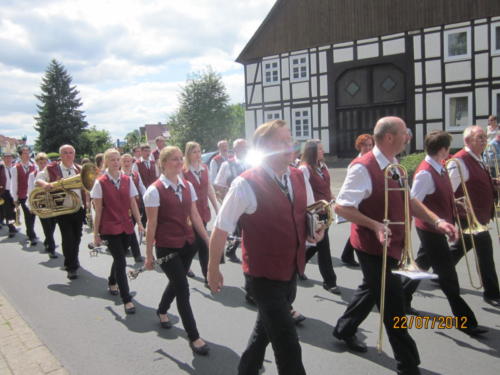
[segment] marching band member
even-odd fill
[[[151,154],[151,159],[155,161],[156,162],[158,161],[161,150],[165,147],[165,138],[162,136],[157,136],[155,139],[156,148]]]
[[[487,134],[488,142],[490,142],[494,140],[499,129],[498,126],[497,121],[497,117],[493,115],[491,115],[488,117],[488,121]]]
[[[159,170],[158,166],[156,162],[151,160],[151,147],[147,144],[141,144],[141,159],[133,164],[132,170],[138,172],[146,188],[147,188],[158,178],[159,174]],[[147,221],[147,216],[144,210],[141,214],[141,221],[144,227]]]
[[[373,136],[370,134],[361,134],[356,138],[355,145],[355,149],[359,152],[358,157],[362,156],[373,149],[374,143]],[[341,256],[341,261],[346,265],[353,267],[359,267],[359,263],[355,261],[354,254],[354,249],[351,244],[349,237],[345,246]]]
[[[8,233],[8,237],[10,238],[14,237],[17,232],[16,226],[12,223],[16,220],[15,206],[10,191],[11,188],[13,153],[7,151],[3,153],[3,178],[0,174],[0,178],[5,182],[0,183],[3,187],[3,191],[1,196],[4,200],[4,203],[1,207],[3,213],[3,217],[9,229]]]
[[[333,197],[330,186],[330,177],[327,166],[324,162],[324,152],[323,147],[319,140],[308,140],[305,144],[304,151],[301,158],[301,163],[299,167],[303,174],[305,179],[309,180],[311,186],[314,194],[314,201],[324,200],[330,202]],[[336,283],[337,277],[334,271],[331,256],[330,244],[328,234],[328,230],[326,228],[324,238],[314,246],[309,247],[306,251],[306,264],[317,252],[318,256],[318,264],[321,275],[323,279],[323,288],[333,294],[341,294],[340,290]]]
[[[425,150],[427,154],[416,170],[414,175],[411,196],[421,201],[432,211],[440,213],[441,219],[449,223],[454,223],[454,196],[449,177],[442,163],[448,156],[452,137],[449,133],[442,131],[435,131],[427,135],[424,142]],[[453,313],[457,317],[465,317],[467,328],[461,330],[473,336],[487,331],[479,327],[476,318],[470,307],[460,295],[460,288],[458,278],[449,248],[446,236],[437,230],[434,225],[429,225],[416,217],[415,222],[416,230],[421,242],[416,261],[420,269],[426,271],[431,267],[439,277],[438,281],[447,298]],[[412,296],[421,281],[407,278],[403,284],[408,313],[416,313],[411,307]]]
[[[241,138],[235,140],[233,143],[234,157],[222,163],[222,164],[215,180],[214,185],[215,189],[220,197],[224,198],[233,180],[244,172],[248,167],[244,159],[247,153],[247,144],[246,140]],[[227,248],[225,253],[229,260],[235,263],[240,263],[239,259],[236,255],[236,251],[240,244],[240,241],[236,240],[231,242]],[[235,237],[239,237],[241,233],[239,226],[237,226],[233,234]]]
[[[103,174],[104,170],[103,166],[104,162],[104,155],[103,153],[99,153],[95,155],[95,164],[97,168],[97,176],[99,176]]]
[[[141,157],[141,148],[140,146],[136,146],[132,148],[132,153],[134,160],[134,162],[139,161],[140,161]]]
[[[212,184],[215,182],[216,177],[223,162],[227,161],[229,158],[229,148],[227,140],[220,140],[217,144],[218,149],[219,153],[214,157],[212,159],[209,166],[209,173]]]
[[[44,247],[49,256],[49,258],[54,259],[59,257],[55,253],[55,248],[54,233],[56,225],[56,221],[55,218],[40,218],[40,220],[44,234]],[[35,186],[35,181],[37,176],[39,172],[44,170],[48,163],[48,157],[46,153],[40,151],[35,157],[35,163],[37,164],[37,168],[29,174],[28,179],[28,185],[27,194],[28,198]]]
[[[169,281],[161,299],[157,312],[162,328],[170,328],[171,324],[168,318],[167,312],[176,298],[178,311],[189,339],[189,344],[194,354],[207,355],[209,351],[208,345],[200,338],[189,300],[189,287],[186,275],[194,255],[193,243],[195,238],[192,227],[208,244],[208,236],[198,212],[196,204],[197,196],[192,184],[180,176],[183,165],[183,155],[179,148],[172,146],[167,146],[161,151],[159,160],[162,171],[160,178],[153,183],[147,190],[144,199],[148,220],[146,236],[146,258],[145,265],[147,269],[153,269],[153,243],[156,243],[156,255],[158,259],[176,253],[168,262],[161,263],[161,267],[167,276]]]
[[[122,155],[120,160],[121,164],[121,172],[131,178],[135,185],[137,190],[139,193],[136,197],[136,202],[140,212],[144,212],[144,206],[143,202],[142,197],[146,191],[146,189],[138,172],[131,170],[134,162],[133,157],[129,154]],[[140,245],[137,239],[135,231],[129,236],[130,242],[130,246],[132,254],[134,258],[135,262],[139,263],[143,261],[140,251]],[[134,220],[134,227],[136,223]]]
[[[77,212],[57,216],[56,221],[59,227],[62,239],[62,249],[64,257],[64,265],[67,272],[68,279],[73,280],[78,277],[77,271],[80,265],[78,257],[79,253],[79,249],[82,233],[83,220],[85,216],[85,212],[84,205],[87,200],[85,192],[81,189],[72,189],[78,196],[80,200],[81,206]],[[59,148],[60,162],[55,162],[48,165],[45,170],[39,173],[35,181],[35,185],[42,187],[47,191],[52,190],[52,182],[73,176],[80,173],[81,169],[79,165],[74,164],[75,154],[75,148],[67,143]],[[69,200],[65,200],[64,204],[70,204]]]
[[[397,362],[398,374],[420,374],[418,367],[420,360],[416,345],[406,329],[394,326],[394,317],[405,317],[404,297],[400,277],[390,271],[396,267],[401,256],[404,243],[404,225],[392,225],[389,229],[389,240],[386,275],[382,275],[382,252],[386,229],[382,221],[384,214],[384,169],[390,164],[398,162],[394,157],[403,150],[408,138],[405,121],[397,117],[385,117],[378,120],[374,130],[375,148],[363,156],[354,160],[349,167],[345,181],[337,198],[335,209],[336,213],[351,222],[351,242],[356,251],[363,274],[363,280],[346,310],[339,319],[333,332],[336,338],[344,341],[351,350],[359,352],[367,352],[367,347],[355,337],[358,326],[368,315],[376,303],[380,309],[380,284],[381,276],[386,277],[386,295],[390,296],[385,302],[384,324]],[[456,234],[454,226],[439,218],[416,199],[411,199],[410,204],[414,216],[436,225],[436,229],[449,235],[453,241]],[[402,191],[389,191],[389,217],[391,221],[404,221],[404,200]],[[399,187],[398,181],[390,180],[389,187]]]
[[[129,244],[129,237],[133,230],[134,225],[131,218],[130,211],[138,224],[139,232],[145,232],[140,220],[140,215],[136,200],[138,193],[136,186],[130,177],[120,172],[120,152],[115,149],[107,149],[103,156],[104,162],[104,169],[102,175],[98,177],[92,189],[91,194],[95,207],[94,234],[94,245],[99,246],[105,240],[113,258],[108,284],[109,292],[113,295],[120,293],[126,314],[134,314],[135,310],[129,290],[126,272],[126,263],[125,254]]]
[[[209,178],[209,172],[207,166],[201,163],[201,146],[196,142],[188,142],[185,147],[183,177],[192,184],[196,192],[197,198],[196,205],[205,228],[211,217],[210,209],[208,203],[210,201],[216,212],[218,211],[218,205],[214,190]],[[200,235],[195,231],[195,246],[198,253],[201,267],[205,282],[207,286],[208,246]]]
[[[27,199],[28,178],[29,174],[35,170],[35,166],[30,162],[30,150],[28,146],[22,146],[19,150],[20,161],[14,165],[11,171],[11,187],[10,191],[15,205],[21,205],[23,212],[26,229],[26,234],[31,246],[35,246],[37,243],[37,237],[34,228],[35,216],[30,211],[26,203]]]
[[[465,129],[463,135],[465,147],[452,157],[457,158],[460,164],[463,177],[474,212],[480,224],[484,225],[488,224],[494,214],[495,207],[496,192],[487,167],[480,158],[487,144],[487,135],[480,126],[473,125]],[[492,241],[488,230],[474,235],[480,272],[484,289],[483,298],[486,303],[496,307],[500,307],[500,295],[499,284],[494,261]],[[455,197],[463,196],[459,171],[454,162],[450,162],[448,169]],[[451,246],[451,253],[455,266],[465,254],[461,241]],[[466,250],[470,251],[472,244],[469,235],[465,235]],[[462,224],[462,228],[467,228],[467,221],[461,216]],[[462,215],[463,211],[459,210]]]
[[[219,263],[227,236],[233,231],[239,220],[243,230],[243,270],[249,282],[249,287],[258,309],[256,324],[249,343],[240,360],[237,374],[257,374],[263,363],[266,348],[270,341],[273,347],[279,374],[305,374],[301,356],[301,349],[290,307],[296,292],[296,273],[303,273],[305,264],[306,220],[306,207],[314,202],[311,187],[300,170],[288,167],[293,158],[292,141],[289,129],[284,121],[277,120],[260,125],[255,132],[253,141],[256,148],[267,154],[261,166],[247,170],[234,180],[219,212],[210,241],[208,276],[210,289],[217,293],[223,285],[223,278],[219,268]],[[320,232],[316,239],[308,239],[314,242],[322,237]]]

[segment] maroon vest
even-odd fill
[[[244,273],[256,277],[262,277],[273,280],[287,281],[291,280],[295,272],[303,274],[305,265],[306,216],[307,198],[304,178],[301,171],[290,167],[294,200],[292,204],[281,190],[277,184],[261,166],[246,171],[241,175],[249,184],[256,196],[257,208],[253,214],[243,214],[240,219],[242,230],[242,247],[243,269]]]
[[[200,216],[204,223],[208,223],[210,221],[211,215],[208,203],[208,191],[209,185],[208,170],[207,166],[203,164],[202,166],[203,168],[200,178],[200,184],[192,171],[188,169],[188,171],[183,173],[186,180],[188,180],[193,186],[197,195],[197,208],[199,212]]]
[[[308,166],[308,168],[310,175],[309,181],[313,190],[314,196],[315,201],[322,200],[330,201],[332,196],[330,186],[330,176],[327,168],[323,165],[321,168],[321,172],[323,173],[323,177],[314,169]]]
[[[157,161],[159,159],[160,151],[161,150],[155,149],[152,153],[153,156],[155,161]]]
[[[493,186],[489,172],[476,160],[466,151],[463,148],[452,157],[462,159],[469,172],[469,178],[466,183],[466,187],[476,216],[478,220],[481,224],[485,225],[492,219],[494,211],[495,190]],[[463,196],[463,190],[461,186],[459,186],[455,193],[456,198]],[[459,210],[460,217],[464,217],[463,211]]]
[[[372,151],[364,155],[355,159],[352,164],[361,164],[367,169],[371,179],[372,191],[371,195],[360,203],[358,208],[361,213],[379,222],[383,222],[384,216],[384,203],[385,199],[384,192],[384,171],[381,170]],[[352,223],[350,241],[354,248],[372,255],[383,255],[383,247],[376,235],[371,229]],[[404,243],[404,230],[403,225],[389,225],[392,234],[390,244],[388,248],[388,256],[398,260],[400,259]],[[402,191],[389,191],[389,220],[399,222],[404,221],[404,200]],[[398,182],[391,179],[389,181],[389,187],[396,188],[400,187]]]
[[[155,237],[157,246],[169,248],[183,248],[186,242],[192,244],[194,240],[194,234],[192,226],[189,219],[191,210],[192,200],[190,189],[187,181],[183,180],[185,186],[182,190],[182,201],[181,203],[172,188],[165,188],[164,184],[159,179],[153,183],[159,193],[160,201],[160,205],[158,211],[157,225]]]
[[[222,155],[218,154],[211,160],[215,160],[216,164],[217,162],[218,169],[220,169],[220,167],[224,161],[225,161],[227,160],[223,158]]]
[[[157,179],[156,172],[155,162],[154,162],[150,160],[149,162],[150,166],[148,169],[145,163],[145,162],[140,160],[141,161],[136,161],[139,173],[144,184],[146,188],[150,185]]]
[[[447,173],[441,174],[437,172],[433,166],[426,161],[424,159],[415,171],[415,175],[419,172],[425,170],[431,174],[435,187],[435,192],[426,196],[423,201],[424,205],[436,214],[441,218],[452,224],[454,223],[453,204],[454,206],[454,196],[451,182]],[[417,228],[436,233],[441,233],[432,225],[420,219],[415,217],[415,224]]]
[[[129,177],[123,174],[120,176],[120,186],[118,191],[108,175],[101,175],[98,179],[102,189],[102,212],[99,230],[99,234],[110,235],[117,235],[122,233],[131,234],[133,233],[133,223],[130,214],[130,185],[131,181]]]
[[[35,168],[33,164],[29,163],[29,168],[27,174],[21,163],[17,163],[16,165],[17,171],[17,184],[18,182],[17,190],[18,188],[17,193],[18,199],[25,199],[27,196],[28,181],[28,177],[31,172],[35,170]]]

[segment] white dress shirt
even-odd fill
[[[153,164],[155,167],[155,175],[157,178],[160,174],[160,171],[158,165],[154,160],[154,158],[153,156],[153,160],[149,159],[148,160],[144,159],[141,157],[139,161],[144,162],[145,162],[146,166],[148,166],[148,170]],[[140,172],[136,163],[133,163],[132,166],[132,171],[133,171]]]
[[[460,174],[455,162],[451,161],[448,165],[447,169],[449,174],[454,193],[461,184]],[[465,184],[469,179],[469,173],[468,169],[462,159],[458,158],[458,162],[461,168],[463,178]],[[487,169],[481,158],[475,154],[466,146],[464,149],[467,152],[486,169]]]
[[[212,184],[216,183],[215,182],[215,180],[219,171],[219,166],[214,156],[211,161],[209,167],[209,177]],[[228,159],[224,158],[223,157],[223,161],[225,161]]]
[[[160,196],[158,190],[154,184],[151,184],[147,189],[145,194],[143,198],[145,207],[160,207]],[[175,193],[178,185],[182,186],[183,188],[187,188],[186,187],[181,176],[178,176],[178,181],[179,185],[175,184],[171,181],[163,174],[161,174],[159,179],[167,189],[171,188]],[[187,181],[191,194],[192,202],[195,202],[197,200],[197,196],[193,186],[189,181]],[[178,195],[180,201],[182,202],[182,195]]]
[[[11,173],[10,192],[14,202],[18,201],[18,170],[16,165],[14,165],[11,169]],[[29,162],[27,163],[22,165],[25,170],[25,172],[29,171],[29,167],[33,165],[33,164]]]
[[[202,164],[201,164],[197,166],[199,167],[195,167],[192,165],[190,165],[189,170],[191,171],[199,185],[201,182],[201,180],[199,175],[204,169]],[[183,172],[183,177],[185,178],[184,174]]]
[[[94,199],[102,199],[103,195],[102,188],[101,184],[99,180],[96,180],[92,189],[90,193],[91,198]],[[120,180],[123,174],[124,173],[120,172],[118,179],[114,179],[109,173],[107,169],[103,173],[108,176],[118,190],[120,185]],[[138,195],[138,192],[136,187],[131,177],[130,180],[129,197],[134,197]]]
[[[425,170],[421,170],[415,175],[413,179],[413,183],[411,191],[411,198],[415,198],[420,201],[423,201],[427,195],[433,194],[435,191],[435,185],[434,181],[430,172]],[[443,166],[428,155],[426,155],[425,160],[427,162],[435,169],[438,174],[440,174],[446,170]]]
[[[223,162],[217,175],[215,179],[214,184],[221,187],[228,188],[227,183],[228,179],[232,176],[232,169],[231,165],[229,161],[224,161],[226,162]],[[249,168],[248,167],[244,162],[244,161],[236,157],[232,160],[236,163],[237,163],[241,170],[245,170]]]
[[[139,173],[138,174],[138,191],[141,196],[142,196],[145,194],[146,190],[145,186],[142,181],[142,179]],[[130,177],[133,182],[134,178],[133,169],[131,174],[128,174],[122,170],[121,172]]]
[[[243,177],[239,176],[233,182],[223,202],[215,221],[215,227],[216,227],[228,233],[233,233],[240,216],[244,214],[253,214],[257,208],[257,200],[255,194],[250,185]],[[314,203],[314,198],[312,189],[308,179],[304,177],[308,206]],[[284,179],[286,179],[290,197],[293,202],[293,189],[290,177],[290,172],[288,169],[280,182],[284,183]],[[263,165],[264,170],[269,174],[272,179],[277,178],[273,170],[267,166]]]
[[[359,163],[349,165],[346,177],[335,203],[341,206],[352,207],[358,208],[359,205],[362,201],[370,196],[372,192],[372,183],[370,175],[366,167]],[[377,146],[375,146],[372,151],[381,170],[383,170],[390,164],[397,163],[397,159],[389,160],[385,157]]]
[[[12,171],[11,173],[12,167],[7,167],[5,164],[1,163],[4,165],[5,169],[5,175],[6,179],[5,186],[5,190],[11,191],[11,177]]]

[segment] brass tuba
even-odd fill
[[[78,211],[81,207],[82,203],[78,194],[71,190],[76,189],[84,189],[89,192],[92,188],[97,175],[97,169],[95,165],[91,163],[87,163],[83,165],[80,174],[53,182],[52,189],[48,191],[41,187],[36,187],[31,193],[29,197],[30,210],[41,218],[50,218],[73,213]]]

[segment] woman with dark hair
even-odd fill
[[[355,148],[359,153],[357,157],[362,156],[372,150],[374,146],[374,140],[372,134],[362,134],[357,137],[355,144]],[[354,249],[351,244],[349,238],[348,238],[345,246],[341,256],[341,260],[345,265],[353,267],[359,267],[359,263],[355,260],[354,255]]]
[[[330,177],[327,166],[324,162],[324,154],[323,147],[319,140],[308,140],[305,144],[304,150],[299,168],[310,183],[314,194],[315,201],[324,200],[328,202],[332,200],[333,196],[331,192],[330,183]],[[314,246],[308,248],[306,252],[306,263],[318,252],[318,263],[320,272],[323,279],[323,288],[328,291],[334,294],[340,294],[340,290],[336,284],[337,278],[333,268],[328,232],[326,228],[324,238]]]

